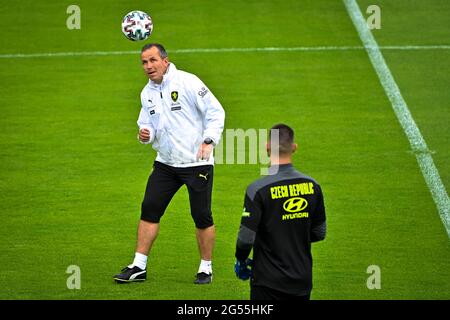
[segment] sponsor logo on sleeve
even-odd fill
[[[209,91],[206,87],[202,87],[200,90],[199,92],[198,90],[198,95],[203,98]]]
[[[250,217],[250,215],[251,213],[247,211],[245,207],[244,208],[242,213],[242,217]]]

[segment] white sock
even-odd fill
[[[212,261],[201,260],[200,265],[198,270],[198,274],[199,273],[203,272],[208,274],[212,274]]]
[[[143,254],[136,252],[135,255],[134,262],[133,260],[132,266],[136,266],[143,270],[147,269],[146,268],[147,262],[147,256]]]

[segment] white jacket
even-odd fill
[[[200,79],[194,75],[177,69],[171,62],[161,84],[157,84],[150,80],[141,93],[141,109],[137,123],[140,129],[145,128],[150,131],[150,142],[157,153],[156,161],[175,167],[188,167],[215,163],[212,154],[208,161],[197,161],[197,153],[205,138],[211,138],[214,144],[218,144],[224,127],[225,112],[217,99]]]

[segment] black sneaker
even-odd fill
[[[197,273],[196,278],[196,279],[194,282],[194,284],[208,284],[212,282],[212,274],[210,274],[203,272],[199,272],[201,273]]]
[[[146,279],[146,270],[143,270],[136,266],[131,267],[129,266],[122,269],[122,273],[116,275],[112,278],[118,283],[127,283],[132,282],[145,281]]]

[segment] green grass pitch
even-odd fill
[[[121,18],[129,11],[137,9],[150,13],[154,22],[154,32],[149,41],[164,43],[177,68],[197,74],[217,96],[226,110],[226,129],[266,129],[279,122],[286,122],[296,130],[299,148],[294,164],[301,171],[316,178],[324,190],[328,221],[328,235],[325,241],[313,245],[314,267],[314,287],[311,299],[450,299],[450,242],[414,155],[365,51],[359,50],[212,52],[183,53],[175,50],[200,48],[329,47],[362,46],[342,0],[262,1],[134,1],[78,1],[73,3],[62,1],[0,2],[0,29],[2,44],[0,51],[0,299],[249,299],[249,284],[236,279],[233,271],[235,243],[246,185],[259,177],[259,165],[217,164],[215,170],[213,209],[217,232],[213,263],[214,281],[212,285],[199,287],[192,284],[200,261],[185,188],[176,195],[161,222],[161,232],[150,255],[148,279],[144,284],[115,285],[111,278],[133,258],[141,200],[155,154],[150,147],[139,144],[136,139],[136,122],[140,107],[139,93],[147,80],[142,71],[138,54],[45,57],[41,56],[23,58],[4,55],[65,52],[131,51],[140,49],[143,44],[125,40],[120,29]],[[428,145],[445,187],[450,186],[450,137],[449,88],[450,52],[448,48],[421,50],[382,50],[385,59]],[[450,33],[448,22],[450,3],[446,0],[415,1],[357,0],[362,12],[373,3],[381,7],[381,29],[372,31],[380,46],[408,46],[449,45]],[[68,30],[66,9],[72,3],[81,8],[81,30]],[[68,290],[66,268],[75,264],[81,269],[81,290]],[[381,289],[369,290],[366,285],[369,265],[379,265],[381,272]]]

